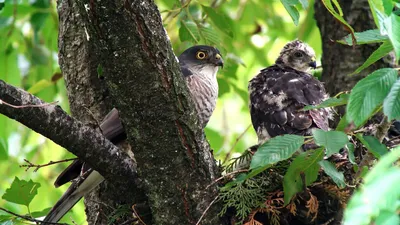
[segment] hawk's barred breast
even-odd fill
[[[307,105],[317,105],[327,98],[323,84],[308,73],[296,70],[292,68],[274,65],[263,70],[249,82],[250,102],[250,110],[252,122],[259,138],[259,142],[263,142],[271,137],[284,134],[292,134],[305,135],[310,133],[311,129],[317,127],[325,130],[329,130],[328,123],[329,111],[326,109],[321,109],[309,111],[300,110]]]
[[[186,78],[187,85],[188,85],[190,93],[195,104],[196,110],[198,114],[200,124],[203,128],[207,124],[215,108],[218,95],[218,84],[216,78],[212,77],[204,76],[200,74],[196,76],[190,76]]]

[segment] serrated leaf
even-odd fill
[[[8,188],[4,194],[3,193],[2,199],[6,200],[6,201],[18,204],[27,206],[28,207],[30,203],[37,194],[37,189],[41,186],[40,183],[34,182],[31,180],[27,181],[23,180],[21,180],[17,177],[16,176],[10,188]]]
[[[198,43],[200,39],[200,37],[199,32],[195,23],[191,22],[189,22],[181,21],[181,26],[179,30],[179,35],[180,39],[182,42],[187,41],[195,43]]]
[[[35,94],[39,92],[48,87],[53,85],[53,83],[47,80],[43,79],[37,82],[32,86],[28,89],[28,92],[32,94]]]
[[[400,79],[398,79],[393,86],[392,86],[388,95],[385,99],[384,101],[383,108],[384,114],[387,116],[389,120],[396,119],[400,119]]]
[[[335,166],[330,162],[326,160],[322,160],[318,162],[320,163],[319,164],[324,171],[328,176],[332,178],[332,179],[336,184],[339,188],[343,188],[346,186],[345,179],[343,173],[338,171]]]
[[[389,93],[390,89],[397,79],[397,71],[391,68],[384,68],[375,71],[369,75],[358,82],[352,90],[347,107],[347,119],[349,123],[352,122],[358,127],[370,118],[375,111],[381,104],[387,95]]]
[[[283,185],[284,193],[284,200],[286,206],[295,194],[303,190],[303,186],[307,186],[313,183],[317,179],[318,175],[319,167],[318,163],[324,156],[322,147],[312,152],[311,151],[300,153],[302,154],[298,155],[290,165],[284,177]],[[303,180],[302,176],[304,177],[305,183],[303,185]]]
[[[353,45],[356,44],[356,39],[354,35],[354,29],[344,20],[342,11],[340,6],[336,0],[322,0],[322,2],[329,13],[330,13],[343,25],[344,25],[346,30],[349,31],[352,38],[352,41]],[[335,7],[332,5],[332,1],[335,5]],[[338,12],[336,10],[337,8]]]
[[[326,131],[319,129],[313,129],[312,132],[315,142],[317,145],[322,146],[326,148],[326,154],[328,157],[334,153],[338,153],[340,149],[344,147],[349,141],[347,136],[344,132],[338,131]]]
[[[224,14],[221,13],[216,11],[213,8],[202,5],[202,7],[204,11],[209,17],[215,26],[224,33],[230,37],[234,38],[233,27],[233,23],[229,17]]]
[[[304,141],[304,137],[302,136],[286,134],[282,136],[277,136],[269,140],[265,143],[260,146],[254,155],[251,162],[250,169],[254,169],[259,167],[263,167],[290,158],[294,152],[296,152],[302,145]]]
[[[324,101],[318,105],[309,105],[304,107],[303,110],[307,110],[323,108],[340,106],[343,105],[347,104],[349,98],[349,94],[343,94],[338,98],[330,98]]]
[[[356,39],[358,45],[375,43],[379,43],[384,42],[389,40],[389,37],[385,35],[381,35],[380,31],[377,29],[371,29],[373,30],[369,30],[361,32],[355,32],[354,35]],[[339,43],[349,45],[353,45],[352,40],[352,36],[350,35],[346,35],[343,40],[338,40]]]
[[[379,140],[372,136],[364,136],[361,134],[357,134],[356,136],[361,142],[375,157],[379,159],[380,158],[387,153],[388,153],[388,150],[386,146],[379,142]]]
[[[221,39],[219,35],[217,33],[212,27],[208,27],[202,26],[201,28],[200,26],[200,31],[202,35],[202,36],[205,40],[205,44],[206,43],[213,45],[217,45],[215,46],[221,45]]]
[[[388,34],[390,40],[394,48],[396,55],[396,59],[399,60],[400,58],[400,34],[399,36],[400,30],[400,16],[395,15],[397,14],[392,13],[389,18],[385,19],[385,24]]]
[[[286,10],[288,12],[292,19],[295,25],[297,26],[299,22],[299,17],[300,17],[299,13],[297,9],[293,3],[293,1],[283,0],[281,0],[281,2]]]
[[[364,63],[351,74],[349,75],[353,75],[359,73],[363,70],[371,65],[385,56],[390,53],[393,49],[393,47],[390,41],[386,41],[377,49],[372,53]]]

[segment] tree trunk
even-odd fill
[[[128,140],[136,159],[140,182],[117,177],[104,181],[97,190],[86,196],[85,205],[89,224],[107,224],[117,208],[122,205],[146,204],[151,208],[151,214],[144,210],[138,210],[142,220],[147,224],[185,224],[196,223],[217,194],[216,187],[205,189],[218,175],[215,163],[208,144],[203,138],[201,130],[197,125],[197,117],[174,55],[168,38],[163,27],[159,12],[153,1],[104,1],[98,2],[85,0],[75,1],[58,1],[58,10],[60,19],[59,46],[59,62],[66,82],[72,115],[94,126],[113,106],[117,107],[127,133]],[[202,224],[220,224],[218,213],[219,208],[215,203],[202,220]],[[133,218],[131,216],[118,220],[118,225]]]
[[[377,49],[378,45],[358,45],[354,47],[340,44],[334,41],[341,39],[350,33],[345,30],[343,25],[336,20],[327,10],[321,1],[316,0],[315,3],[315,18],[321,34],[323,55],[322,56],[322,65],[323,69],[322,78],[326,85],[327,90],[332,96],[341,91],[348,91],[361,79],[370,73],[377,69],[385,67],[392,67],[393,63],[393,57],[388,57],[378,61],[358,74],[354,75],[349,75],[365,62],[366,59]],[[355,32],[360,32],[376,28],[367,0],[338,0],[343,11],[344,19],[354,28]]]

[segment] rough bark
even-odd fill
[[[358,67],[362,65],[372,52],[377,49],[378,45],[358,45],[354,47],[340,44],[334,41],[341,39],[350,33],[345,30],[343,25],[338,22],[327,10],[321,1],[315,1],[315,18],[321,34],[323,55],[322,56],[322,66],[323,68],[322,79],[326,84],[327,91],[332,95],[336,94],[341,91],[349,91],[355,85],[357,81],[361,79],[373,71],[380,68],[391,66],[392,62],[389,57],[378,61],[358,74],[350,76]],[[367,30],[376,28],[367,0],[339,0],[344,16],[345,20],[353,27],[356,32],[361,32]]]
[[[182,77],[168,38],[162,26],[161,18],[157,8],[153,1],[70,1],[59,1],[60,31],[59,37],[60,65],[67,84],[72,113],[86,122],[100,120],[113,105],[118,108],[137,162],[143,190],[148,198],[152,216],[145,219],[146,224],[185,224],[196,223],[206,208],[216,196],[216,187],[204,189],[216,176],[215,164],[207,142],[203,141],[202,133],[198,127],[193,105]],[[134,181],[109,179],[100,188],[98,192],[92,193],[86,201],[88,220],[89,224],[106,224],[110,211],[107,206],[115,207],[124,203],[135,204],[143,193],[131,187]],[[218,207],[213,206],[203,219],[201,224],[219,224]]]

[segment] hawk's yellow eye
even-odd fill
[[[205,52],[201,51],[198,51],[196,54],[196,58],[201,60],[206,58],[206,56],[207,56]]]

